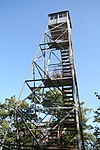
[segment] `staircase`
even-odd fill
[[[66,78],[70,80],[72,82],[69,82],[69,85],[65,86],[62,87],[63,97],[63,103],[65,108],[66,106],[65,115],[67,111],[68,114],[69,113],[68,117],[66,117],[66,120],[64,122],[64,127],[68,128],[72,128],[76,130],[76,120],[75,105],[74,100],[73,85],[73,79],[71,71],[71,66],[70,59],[69,50],[67,49],[63,49],[65,50],[61,50],[62,67],[63,74],[63,78]]]
[[[71,74],[70,61],[69,53],[68,49],[63,49],[65,50],[61,50],[61,53],[62,65],[63,77],[72,77]]]

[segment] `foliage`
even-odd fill
[[[52,90],[46,91],[45,95],[44,93],[44,98],[42,104],[44,107],[56,107],[64,105],[63,104],[62,97],[62,93],[56,88],[55,88]]]
[[[94,118],[94,122],[100,123],[100,107],[98,108],[97,109],[94,113],[95,113]]]
[[[95,125],[93,129],[93,133],[95,137],[94,146],[94,150],[99,150],[100,148],[100,105],[96,110],[95,112],[94,110],[94,121],[92,121],[96,124]],[[99,96],[98,92],[93,93],[95,94],[98,100],[100,100],[100,94]]]
[[[95,127],[94,128],[94,133],[93,133],[95,137],[96,141],[95,139],[94,145],[94,149],[97,150],[95,149],[99,150],[100,146],[100,107],[98,108],[97,109],[94,113],[95,113],[94,118]]]
[[[46,91],[44,94],[43,101],[42,98],[42,93],[39,91],[38,91],[34,94],[36,94],[35,98],[30,97],[32,103],[31,104],[24,101],[19,100],[17,103],[16,100],[15,96],[5,99],[5,103],[0,103],[0,141],[2,141],[6,132],[7,132],[6,139],[5,137],[4,144],[6,147],[3,147],[3,150],[9,149],[7,148],[8,145],[10,150],[11,149],[13,149],[13,144],[17,145],[18,149],[32,149],[30,147],[32,144],[33,146],[36,141],[33,141],[35,130],[34,131],[35,126],[34,122],[41,120],[42,119],[38,117],[37,114],[34,109],[35,101],[39,107],[39,105],[40,105],[44,107],[53,107],[51,106],[57,107],[55,106],[59,107],[63,106],[62,94],[58,89],[54,88],[53,90]],[[82,118],[82,123],[84,138],[85,146],[86,150],[98,150],[100,146],[100,126],[99,128],[100,120],[100,106],[94,113],[94,123],[96,124],[94,127],[90,125],[88,125],[88,121],[89,119],[88,114],[93,110],[86,107],[84,107],[84,103],[82,102],[80,106],[81,106]],[[58,110],[55,113],[51,111],[50,109],[48,113],[52,115],[56,115],[54,116],[59,119],[62,115],[63,111],[62,112]],[[62,138],[63,142],[61,143],[65,144],[69,133],[69,136],[73,136],[72,133],[73,132],[67,133],[67,130],[64,135],[64,138]],[[74,140],[71,139],[70,143],[74,143]],[[39,133],[37,130],[37,135],[38,137]],[[10,120],[12,120],[12,123],[10,123]],[[17,104],[18,106],[16,110],[16,108]]]
[[[29,147],[26,149],[30,149],[30,144],[31,146],[33,142],[32,139],[32,135],[34,127],[34,124],[30,123],[33,119],[34,121],[34,114],[33,107],[26,102],[24,101],[20,101],[20,99],[17,103],[16,100],[15,96],[6,99],[4,104],[0,103],[0,129],[1,127],[0,134],[0,141],[2,142],[4,140],[4,143],[5,147],[3,147],[3,150],[7,149],[11,149],[15,148],[12,146],[17,145],[18,149],[22,149],[20,147],[20,144],[23,150],[26,145]],[[27,128],[29,127],[31,130],[31,131]],[[4,135],[5,135],[6,138],[4,139]],[[18,105],[18,109],[17,107]]]
[[[83,128],[84,131],[88,129],[89,127],[88,123],[87,125],[89,119],[88,114],[90,114],[92,110],[92,109],[85,107],[84,106],[85,103],[83,102],[82,101],[80,105],[81,107],[82,120],[82,124]]]

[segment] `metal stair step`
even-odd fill
[[[71,71],[70,68],[65,68],[67,69],[63,69],[63,72]]]
[[[72,91],[73,89],[73,87],[71,86],[66,88],[63,87],[62,91],[63,89],[63,92]]]
[[[71,71],[69,70],[65,72],[64,71],[62,75],[67,75],[69,77],[70,75],[70,78],[72,77]],[[69,80],[71,81],[69,82],[73,83],[71,79]]]
[[[70,67],[70,64],[66,63],[63,63],[62,66],[63,71],[68,69],[68,67]],[[72,69],[70,69],[70,70],[71,70]]]
[[[65,62],[62,63],[62,67],[65,68],[66,68],[70,67],[70,63],[69,63],[65,61]]]
[[[65,51],[67,52],[61,52],[61,56],[65,56],[65,55],[69,56],[69,51]]]
[[[73,91],[71,90],[64,90],[63,93],[63,97],[64,95],[67,96],[73,96]]]
[[[66,122],[62,123],[64,124],[64,127],[69,128],[76,128],[76,122],[72,121],[73,122]]]
[[[63,99],[64,103],[65,103],[69,102],[70,104],[69,100],[73,101],[73,97],[70,98],[66,97],[68,98],[64,97],[63,96],[64,100]],[[71,102],[71,104],[72,104],[72,103]]]
[[[70,67],[70,63],[64,63],[63,65],[62,63],[63,69],[69,67]]]
[[[65,70],[66,71],[67,69],[72,69],[70,68],[70,65],[65,67],[65,68],[63,68],[63,71]],[[64,65],[64,64],[63,64]],[[64,67],[64,66],[63,67]]]
[[[67,52],[65,53],[61,53],[61,57],[69,57],[69,53]]]
[[[64,74],[71,72],[69,68],[67,71],[67,69],[63,71],[63,75]]]
[[[63,59],[64,58],[69,59],[69,56],[67,55],[62,55],[61,59],[62,58]]]
[[[66,101],[64,101],[64,106],[67,108],[74,108],[74,103],[70,103]]]
[[[75,116],[69,116],[65,118],[67,119],[71,119],[75,120],[76,119]]]
[[[70,64],[68,63],[63,63],[62,66],[63,70],[68,68],[69,66],[70,68]]]
[[[71,87],[61,89],[63,90],[63,92],[72,91],[73,89],[72,85]]]
[[[65,73],[63,73],[63,77],[71,76],[71,73],[69,72]],[[72,85],[72,82],[71,83]]]
[[[70,91],[70,93],[73,89],[73,87],[69,87],[71,88],[61,89],[64,91],[62,92],[66,92],[65,93]]]
[[[62,71],[70,70],[71,72],[71,69],[68,69],[70,66],[68,63],[66,67],[66,64],[62,64]]]
[[[69,61],[69,57],[67,56],[62,56],[61,61],[62,59],[62,62],[66,60],[67,61]]]
[[[63,90],[72,89],[72,86],[63,86]]]
[[[70,108],[70,107],[65,110],[68,112],[72,111],[73,108]],[[66,107],[66,105],[63,106]]]
[[[71,71],[70,70],[66,72],[63,72],[63,76],[66,75],[71,75]]]
[[[63,68],[63,73],[66,73],[70,71],[71,73],[71,70],[66,68]]]
[[[68,53],[69,53],[69,52],[68,48],[67,50],[63,49],[62,51],[61,49],[61,54]]]
[[[72,104],[64,104],[65,107],[72,107],[73,109],[74,105]]]
[[[62,63],[64,63],[68,61],[69,61],[69,57],[62,57]]]
[[[73,100],[73,97],[69,97],[71,98],[64,96],[63,97],[64,100],[62,101],[67,102],[69,100]]]
[[[64,91],[64,94],[73,94],[73,92],[71,91]]]
[[[72,103],[73,98],[66,98],[64,95],[63,100],[63,102],[69,104],[73,104],[74,105],[73,101]],[[71,102],[68,101],[71,100]]]
[[[74,100],[66,99],[68,100],[64,100],[64,102],[74,103]]]
[[[63,77],[71,77],[71,74],[69,73],[67,74],[63,74]],[[69,85],[72,85],[72,81],[71,84]]]
[[[64,54],[69,54],[69,50],[62,49],[61,51],[61,55]]]
[[[71,70],[69,69],[65,69],[64,67],[63,72],[68,73],[66,72],[71,72]]]
[[[63,70],[61,71],[67,73],[69,70],[71,73],[71,69],[68,68],[68,69],[62,66]]]
[[[71,95],[67,96],[69,95],[64,95],[63,94],[64,98],[68,99],[66,98],[73,98],[73,95]]]
[[[69,70],[65,70],[63,73],[63,75],[69,74],[70,73],[71,75],[71,71]]]
[[[68,64],[70,67],[70,62],[68,61],[63,61],[62,64],[62,66],[66,66],[66,68]]]

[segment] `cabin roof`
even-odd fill
[[[50,17],[50,16],[59,14],[64,13],[68,13],[68,16],[70,21],[70,25],[71,29],[72,27],[70,16],[69,10],[64,10],[66,11],[61,11],[53,13],[48,14],[48,17]]]
[[[69,13],[69,12],[67,9],[66,11],[62,11],[49,14],[47,15],[50,16],[55,14],[66,13],[66,12]]]

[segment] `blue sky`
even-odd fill
[[[39,43],[47,25],[48,21],[48,14],[54,12],[58,11],[69,10],[70,12],[72,24],[72,36],[74,52],[75,61],[76,65],[79,89],[80,100],[85,102],[86,106],[95,109],[100,105],[100,101],[97,100],[94,95],[94,92],[97,91],[100,93],[100,66],[99,68],[100,60],[100,0],[83,0],[85,1],[79,0],[0,0],[0,101],[4,101],[5,97],[10,97],[14,95],[18,97],[20,92],[26,76],[30,65],[32,61],[36,51]]]

